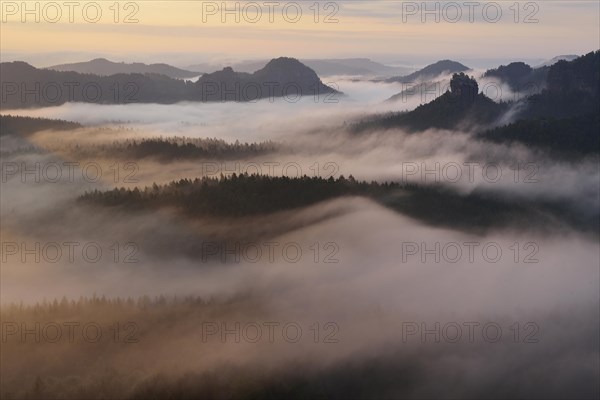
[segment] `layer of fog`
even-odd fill
[[[369,112],[383,112],[396,110],[395,106],[383,103],[385,99],[400,91],[401,85],[348,80],[334,78],[325,82],[347,95],[339,97],[328,95],[280,98],[268,98],[253,102],[181,103],[170,105],[142,104],[112,105],[101,105],[86,103],[68,103],[61,106],[38,109],[10,110],[7,114],[61,119],[80,122],[89,125],[105,124],[110,125],[121,125],[144,130],[150,134],[183,135],[198,137],[208,136],[232,140],[254,141],[287,135],[282,128],[299,126],[306,128],[310,126],[319,127],[343,123],[344,119]],[[310,121],[306,119],[306,115],[311,115]]]
[[[399,103],[410,109],[422,101],[417,95],[395,103],[383,101],[399,91],[402,85],[343,79],[332,80],[347,96],[335,99],[306,97],[294,102],[285,99],[263,100],[252,103],[183,103],[171,105],[141,104],[120,105],[66,104],[59,107],[15,111],[11,114],[72,120],[91,125],[102,124],[109,129],[92,128],[67,132],[40,132],[30,139],[30,144],[51,149],[67,144],[80,146],[130,139],[162,136],[215,137],[230,141],[250,142],[272,140],[282,144],[280,152],[238,160],[195,160],[166,163],[150,159],[138,160],[76,160],[83,162],[100,162],[105,171],[117,163],[134,162],[136,166],[136,185],[143,186],[184,178],[195,178],[204,175],[237,172],[297,176],[305,174],[327,176],[351,175],[360,180],[415,182],[425,184],[444,183],[463,193],[477,189],[491,191],[514,199],[519,197],[564,202],[580,213],[594,218],[600,205],[600,195],[596,184],[600,178],[596,159],[562,163],[541,152],[518,145],[498,145],[475,140],[469,132],[432,130],[416,135],[407,134],[399,129],[350,136],[343,127],[367,115],[399,109]],[[26,145],[4,136],[1,144],[4,151]],[[442,86],[448,84],[450,75],[442,75],[433,79]],[[121,179],[114,182],[107,181],[104,187],[127,186]],[[515,96],[506,85],[501,85],[502,95]],[[18,162],[19,157],[3,159],[9,162]],[[15,192],[15,203],[20,204],[19,193]],[[57,155],[69,159],[69,153]],[[10,202],[4,209],[12,209]]]
[[[586,395],[597,379],[598,330],[599,252],[596,238],[565,230],[548,235],[533,232],[493,231],[484,237],[428,226],[362,198],[344,198],[266,218],[218,222],[192,219],[169,210],[129,214],[111,209],[91,208],[74,202],[86,190],[124,185],[109,176],[94,184],[80,178],[66,182],[23,182],[17,174],[2,182],[1,194],[2,241],[30,249],[38,244],[79,242],[73,263],[64,256],[57,262],[21,260],[21,253],[8,256],[1,269],[1,303],[84,296],[190,295],[223,298],[245,295],[250,300],[247,314],[212,316],[217,320],[296,321],[306,328],[316,322],[334,322],[340,327],[339,343],[325,346],[283,343],[273,345],[224,342],[208,348],[198,343],[200,322],[170,327],[171,334],[152,331],[143,347],[132,347],[106,357],[119,370],[146,368],[148,373],[171,371],[209,371],[222,363],[278,369],[298,360],[312,369],[385,357],[396,351],[401,360],[417,359],[427,381],[433,379],[443,387],[455,387],[447,396],[478,395],[504,377],[508,385],[520,386],[527,395],[536,395],[546,386],[550,395],[580,388]],[[598,207],[598,169],[595,161],[558,162],[539,152],[520,146],[493,145],[474,140],[470,132],[428,131],[414,136],[398,130],[350,136],[341,128],[344,123],[372,111],[384,112],[398,108],[382,101],[399,91],[397,85],[352,82],[341,88],[350,96],[333,105],[306,98],[294,104],[279,100],[244,104],[238,103],[106,106],[74,104],[39,110],[18,111],[19,114],[73,120],[91,125],[102,123],[112,129],[85,128],[71,132],[41,132],[32,136],[29,142],[42,148],[60,147],[61,143],[108,143],[128,137],[174,136],[215,137],[233,141],[275,140],[286,145],[286,151],[239,162],[243,163],[297,163],[309,176],[316,162],[321,170],[328,162],[337,165],[336,175],[353,175],[358,179],[423,181],[423,168],[470,162],[497,163],[504,173],[498,183],[485,180],[478,168],[472,183],[463,168],[461,180],[453,184],[443,173],[439,178],[460,191],[484,189],[512,196],[566,201],[593,215]],[[511,324],[533,322],[540,326],[539,344],[485,343],[465,344],[402,342],[402,323],[468,322],[498,322],[509,337]],[[222,263],[187,252],[220,234],[241,235],[259,230],[256,242],[297,243],[305,254],[298,262],[290,262],[277,250],[272,261],[263,256],[256,262]],[[198,161],[162,162],[147,160],[138,161],[140,186],[203,174]],[[427,246],[480,242],[473,263],[468,260],[465,246],[459,262],[422,260],[420,253],[403,260],[404,243]],[[42,163],[69,161],[67,152],[45,154],[29,153],[3,157],[2,162]],[[514,182],[514,162],[537,164],[536,182]],[[80,248],[88,242],[101,246],[105,256],[98,263],[83,259]],[[313,244],[321,247],[320,262],[326,254],[325,244],[335,243],[337,263],[314,262]],[[487,243],[496,243],[504,253],[497,263],[486,260],[480,250]],[[424,385],[417,388],[415,397],[440,396],[441,392]],[[135,263],[123,263],[128,242],[136,245]],[[534,263],[522,262],[531,242],[537,250]],[[119,263],[112,259],[115,242],[120,246]],[[521,249],[518,262],[514,262],[514,243]],[[115,160],[103,160],[103,168],[108,168]],[[418,174],[406,174],[416,163]],[[454,386],[456,375],[466,381]],[[79,373],[62,364],[68,374]],[[561,385],[546,385],[554,379]]]
[[[319,116],[298,111],[292,118],[309,122],[301,123],[272,122],[277,116],[248,115],[247,121],[221,121],[204,129],[210,133],[197,135],[198,130],[188,127],[173,133],[117,128],[107,129],[87,128],[66,132],[40,132],[30,137],[28,144],[21,143],[20,147],[34,146],[55,151],[62,161],[76,161],[83,165],[87,163],[99,163],[106,176],[104,188],[115,186],[145,186],[185,178],[192,179],[203,176],[217,177],[222,173],[254,173],[294,177],[303,175],[328,177],[353,176],[359,180],[410,182],[425,184],[443,184],[463,194],[475,190],[492,192],[513,199],[521,198],[541,201],[564,202],[580,212],[593,217],[600,206],[600,195],[597,184],[600,174],[596,158],[560,162],[542,151],[517,144],[496,144],[474,139],[470,132],[431,130],[417,134],[409,134],[398,129],[360,134],[348,134],[340,124],[330,123],[344,119],[344,113]],[[229,140],[245,142],[250,139],[238,130],[237,124],[249,127],[255,126],[262,140],[273,140],[281,146],[279,151],[236,159],[174,160],[169,162],[151,158],[137,159],[114,159],[109,157],[73,160],[69,150],[76,146],[85,146],[158,136],[225,137]],[[128,162],[135,165],[134,183],[128,182],[121,176],[116,181],[109,171],[112,165],[120,165],[122,169]],[[18,156],[4,157],[4,163],[20,164],[25,159],[31,166],[36,162],[30,157]],[[152,115],[161,112],[160,106],[145,106],[144,112]],[[220,132],[234,133],[232,138]]]
[[[251,102],[182,103],[166,105],[134,103],[125,105],[104,105],[85,103],[67,103],[61,106],[36,109],[10,110],[7,114],[61,119],[79,122],[88,125],[125,125],[131,128],[143,130],[148,134],[178,135],[219,137],[228,140],[254,141],[292,136],[300,126],[304,130],[335,126],[372,114],[402,111],[409,111],[442,95],[449,89],[451,74],[443,74],[427,80],[404,83],[375,82],[354,77],[336,76],[327,78],[324,83],[345,94],[341,96],[326,95],[297,97],[269,98]],[[480,83],[480,91],[497,102],[519,100],[532,93],[513,92],[508,85],[496,79],[480,77],[483,71],[469,71],[475,75]],[[403,92],[408,93],[394,101],[387,101],[390,97]]]
[[[36,199],[43,198],[49,215],[25,219],[3,217],[2,240],[32,249],[35,243],[94,242],[107,254],[98,263],[83,260],[78,246],[74,262],[68,262],[64,254],[60,262],[34,262],[31,254],[25,263],[11,255],[2,267],[2,303],[83,296],[94,294],[110,296],[189,295],[219,299],[209,315],[183,320],[168,318],[176,323],[147,327],[139,345],[111,348],[104,356],[104,361],[75,370],[59,361],[72,359],[77,347],[69,346],[44,369],[43,364],[19,372],[25,374],[44,370],[44,376],[99,374],[105,365],[124,375],[138,370],[138,377],[161,373],[176,377],[178,373],[212,371],[224,364],[248,368],[261,364],[265,371],[285,369],[292,363],[312,371],[334,366],[394,358],[400,364],[404,363],[426,381],[436,380],[438,387],[415,383],[416,397],[481,395],[494,385],[513,395],[512,387],[519,387],[516,393],[531,395],[547,394],[545,382],[551,377],[561,382],[547,391],[552,395],[575,391],[586,396],[593,392],[598,369],[598,328],[599,254],[597,241],[574,233],[551,236],[514,232],[493,233],[483,237],[427,226],[360,198],[341,199],[280,216],[271,226],[287,227],[294,218],[304,220],[306,226],[267,238],[270,243],[278,243],[272,261],[264,251],[258,262],[247,260],[255,254],[243,256],[240,262],[225,262],[182,256],[180,250],[191,242],[198,247],[211,238],[204,225],[166,211],[131,215],[78,206],[50,194],[61,189],[58,185],[49,191],[36,193]],[[301,343],[221,340],[213,336],[209,345],[201,341],[203,322],[227,322],[230,329],[236,322],[261,324],[270,320],[282,324],[293,321],[305,330]],[[403,341],[404,323],[428,326],[469,323],[501,325],[504,337],[500,343],[488,343],[478,333],[474,343],[468,343],[465,331],[459,344],[436,341],[431,333],[423,343],[419,333]],[[334,322],[339,328],[335,344],[312,344],[308,329],[315,323]],[[535,343],[514,343],[510,326],[532,323],[539,327]],[[137,243],[136,263],[115,262],[109,248],[131,242]],[[436,262],[434,254],[423,258],[423,252],[438,243],[443,247],[457,242],[463,252],[458,262],[453,251]],[[284,258],[280,245],[293,243],[303,249],[303,255],[296,263]],[[481,248],[491,242],[503,252],[499,261],[489,261]],[[335,243],[334,263],[323,263],[327,243]],[[472,263],[463,243],[478,243]],[[530,242],[537,248],[531,263],[524,262]],[[242,295],[242,301],[228,308],[219,302]],[[422,246],[418,254],[407,256],[405,244]],[[516,242],[521,252],[517,263],[511,250]],[[310,249],[316,244],[321,250],[318,263]],[[80,346],[82,355],[92,350],[85,343]],[[457,375],[467,379],[458,385],[453,380]],[[13,365],[9,378],[19,371]],[[264,241],[253,242],[264,249]],[[497,257],[494,249],[487,255]]]

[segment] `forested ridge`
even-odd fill
[[[183,179],[163,185],[154,184],[143,188],[117,188],[106,191],[97,190],[86,192],[77,199],[79,203],[107,207],[117,207],[131,212],[168,207],[174,208],[189,216],[200,217],[206,216],[232,218],[267,214],[309,206],[328,200],[349,196],[358,196],[370,199],[386,207],[436,226],[446,226],[471,231],[484,231],[492,227],[518,226],[541,230],[562,225],[593,233],[598,233],[598,221],[569,204],[559,201],[543,200],[532,200],[504,196],[485,191],[475,190],[467,194],[461,194],[449,186],[440,184],[425,185],[407,182],[374,182],[359,181],[352,177],[326,178],[305,176],[295,178],[243,174],[227,176]]]
[[[191,159],[242,159],[271,153],[281,148],[277,143],[270,141],[254,143],[240,142],[229,143],[224,140],[215,138],[162,137],[155,138],[129,139],[100,144],[95,144],[84,146],[73,145],[61,148],[78,157],[113,157],[127,160],[151,158],[166,162]]]
[[[81,124],[74,122],[57,119],[38,118],[7,115],[0,115],[0,136],[11,135],[26,135],[43,130],[71,130],[81,128]]]

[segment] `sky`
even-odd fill
[[[349,1],[258,1],[254,2],[188,1],[112,1],[37,2],[0,1],[2,10],[0,44],[2,61],[25,60],[39,67],[65,62],[81,61],[100,56],[120,61],[165,62],[180,66],[209,61],[258,59],[288,56],[299,58],[326,58],[367,57],[390,64],[410,65],[447,58],[459,60],[545,60],[561,54],[583,54],[600,48],[600,6],[598,1],[553,1],[415,2],[387,0]]]

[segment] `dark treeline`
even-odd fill
[[[475,232],[483,232],[494,227],[516,227],[545,230],[549,229],[572,228],[587,232],[598,233],[598,210],[591,219],[589,213],[565,202],[550,200],[529,200],[522,198],[517,199],[478,190],[463,195],[444,185],[419,185],[411,183],[357,181],[352,176],[326,179],[319,177],[302,177],[296,178],[241,174],[214,178],[207,177],[174,181],[168,184],[142,188],[116,188],[112,190],[87,192],[78,198],[79,203],[109,207],[118,207],[128,211],[155,209],[166,207],[173,208],[193,217],[241,217],[267,214],[309,206],[323,201],[346,196],[359,196],[368,198],[394,210],[435,226],[443,226]]]
[[[3,330],[2,349],[0,356],[2,367],[2,385],[0,389],[0,399],[119,399],[131,397],[137,386],[143,384],[149,372],[145,371],[146,366],[157,365],[154,352],[149,365],[145,354],[181,340],[184,336],[193,340],[197,353],[203,351],[201,337],[204,321],[220,321],[234,320],[240,310],[255,321],[261,308],[257,307],[257,300],[241,293],[230,297],[204,298],[196,296],[107,298],[103,296],[81,297],[77,300],[59,299],[28,305],[3,303],[0,312]],[[87,331],[86,326],[96,327]]]
[[[11,135],[26,135],[43,130],[71,130],[81,128],[81,124],[74,122],[62,120],[41,118],[24,117],[8,115],[0,115],[0,136]]]
[[[297,360],[275,370],[267,370],[244,368],[232,365],[222,365],[203,373],[190,373],[172,378],[164,374],[156,374],[139,383],[131,393],[129,399],[133,400],[218,399],[238,399],[242,400],[259,399],[277,400],[282,399],[349,399],[353,400],[409,398],[426,381],[423,362],[417,356],[409,356],[394,349],[390,353],[380,357],[349,361],[317,369],[312,369]]]
[[[241,296],[221,300],[203,300],[194,296],[177,298],[165,297],[126,299],[94,297],[81,299],[73,303],[65,299],[34,306],[15,305],[2,308],[2,321],[14,324],[20,330],[24,325],[30,330],[24,340],[20,331],[10,334],[0,353],[3,369],[1,399],[294,399],[363,399],[440,398],[447,394],[445,386],[430,385],[432,381],[455,383],[457,374],[466,376],[472,370],[458,364],[455,370],[431,368],[447,360],[460,360],[467,354],[466,360],[476,364],[482,359],[496,359],[516,346],[504,340],[493,345],[481,341],[446,344],[435,343],[438,347],[409,352],[399,336],[371,356],[353,355],[329,363],[317,358],[298,356],[300,350],[316,348],[326,356],[344,344],[345,335],[356,326],[341,324],[340,343],[314,343],[309,331],[298,344],[284,341],[278,326],[274,342],[270,344],[264,321],[281,325],[294,321],[293,316],[277,317],[265,311],[260,298]],[[504,398],[532,398],[539,394],[540,381],[546,378],[534,369],[508,375],[494,390]],[[593,372],[584,371],[583,379],[575,379],[547,389],[542,397],[549,398],[559,390],[561,397],[598,398]],[[233,334],[222,340],[223,325],[232,329],[238,322],[241,327],[254,323],[264,328],[257,344],[244,339],[236,343]],[[208,367],[199,362],[221,349],[229,350],[228,354],[249,349],[257,351],[250,364],[229,356],[214,358]],[[552,361],[572,358],[573,345],[577,351],[589,352],[590,348],[583,339],[562,348],[552,348]],[[462,398],[486,398],[487,386],[464,384],[452,389]],[[83,326],[92,322],[101,327],[104,333],[98,342],[84,341]],[[299,349],[275,363],[261,356],[280,349],[295,349]],[[572,321],[585,321],[598,304],[590,304],[588,308],[571,312]],[[566,324],[553,313],[538,317],[552,328],[558,329]],[[597,324],[583,322],[581,338],[593,338],[598,334]],[[218,324],[220,330],[203,341],[205,322]],[[122,328],[127,323],[135,323],[136,330],[122,330],[115,339],[114,330],[118,322]],[[62,327],[64,333],[56,343],[48,339],[55,335],[51,325]],[[77,322],[72,341],[65,324]],[[182,360],[180,368],[173,369],[169,358]],[[503,365],[507,370],[514,365],[515,359],[510,357]],[[40,324],[40,340],[35,340],[35,323]],[[563,365],[553,362],[557,371]],[[251,334],[240,333],[242,339]],[[129,337],[138,341],[126,342]],[[91,328],[89,336],[96,335]],[[549,353],[545,347],[540,352]]]
[[[550,151],[556,157],[571,159],[578,159],[582,156],[600,154],[600,114],[589,114],[582,116],[562,119],[546,118],[527,120],[521,120],[508,125],[483,132],[478,134],[479,138],[499,143],[519,142],[529,146],[533,146]]]
[[[95,144],[73,144],[61,142],[51,143],[46,146],[52,151],[65,151],[76,157],[115,157],[129,160],[133,159],[154,158],[164,161],[169,161],[181,159],[215,159],[244,158],[262,155],[274,152],[281,149],[280,145],[271,141],[267,141],[254,143],[240,142],[229,143],[222,139],[214,138],[175,137],[163,137],[117,140],[109,143]],[[65,131],[84,127],[79,123],[61,120],[4,115],[0,115],[0,129],[1,135],[15,135],[26,136],[42,130],[57,130]],[[29,146],[28,147],[10,151],[2,151],[2,155],[6,156],[31,152],[41,152],[37,147]],[[94,127],[94,131],[104,131],[111,132],[111,128],[99,127]]]
[[[142,188],[118,188],[104,192],[96,190],[85,194],[78,199],[83,202],[100,204],[108,206],[121,206],[134,209],[139,208],[168,206],[177,208],[194,215],[242,216],[264,214],[306,206],[330,199],[348,195],[360,195],[372,197],[379,197],[395,189],[399,189],[406,186],[395,183],[358,182],[351,176],[347,179],[342,176],[338,179],[303,176],[299,178],[275,177],[247,173],[238,175],[190,179],[183,179],[166,184]]]
[[[221,139],[213,138],[162,137],[158,138],[131,139],[104,144],[96,144],[85,146],[75,145],[65,149],[74,155],[82,157],[95,157],[99,156],[132,159],[154,158],[162,161],[169,161],[181,159],[213,159],[244,158],[267,154],[275,151],[280,147],[275,143],[270,141],[255,143],[239,142],[229,143]]]
[[[2,315],[2,319],[5,320],[15,317],[22,318],[26,316],[37,317],[53,317],[55,318],[74,313],[88,312],[93,312],[103,310],[111,311],[122,310],[144,310],[178,306],[191,307],[191,308],[209,306],[215,302],[215,299],[198,297],[199,296],[166,296],[162,295],[151,297],[146,295],[138,297],[106,297],[105,295],[99,296],[95,294],[90,297],[86,296],[80,296],[77,300],[73,299],[68,299],[65,295],[61,299],[45,300],[33,304],[15,303],[3,304],[0,310]]]

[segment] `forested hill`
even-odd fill
[[[70,130],[80,128],[83,126],[78,123],[69,121],[52,119],[27,117],[7,115],[0,115],[0,136],[11,135],[27,135],[38,131],[51,129],[52,130]]]
[[[533,95],[526,100],[527,107],[519,117],[525,119],[543,117],[566,118],[598,113],[600,109],[600,51],[595,51],[587,54],[572,61],[560,61],[550,67],[547,78],[547,88],[539,94]]]
[[[146,64],[137,62],[133,63],[115,62],[110,61],[104,58],[98,58],[89,61],[56,65],[47,68],[47,69],[59,71],[71,71],[86,74],[91,74],[103,76],[108,76],[121,73],[126,74],[137,73],[144,74],[148,73],[165,75],[176,79],[193,78],[202,74],[195,71],[184,70],[164,63],[152,64]]]
[[[548,151],[556,158],[579,160],[584,156],[600,155],[600,114],[587,114],[582,116],[559,119],[551,118],[541,118],[525,120],[520,120],[514,123],[482,132],[477,135],[478,138],[498,143],[505,143],[518,142],[528,146],[539,148]]]
[[[173,162],[179,160],[238,160],[273,153],[281,148],[279,144],[270,141],[253,143],[239,142],[230,143],[221,139],[211,138],[167,137],[156,137],[158,138],[130,139],[108,143],[93,144],[85,146],[61,146],[55,150],[63,150],[76,157],[102,157],[129,160],[154,159],[160,162]]]
[[[378,116],[370,120],[360,122],[351,128],[354,133],[375,129],[401,128],[414,132],[432,128],[443,129],[451,129],[476,125],[490,124],[500,117],[507,109],[506,104],[498,104],[479,92],[479,88],[475,79],[462,73],[454,74],[450,84],[451,90],[429,103],[421,105],[411,112],[397,113],[386,116]]]
[[[351,133],[359,133],[372,130],[400,128],[407,132],[417,132],[432,128],[453,130],[474,128],[476,138],[501,143],[517,142],[547,151],[561,158],[573,158],[600,154],[600,134],[598,113],[600,109],[600,51],[595,51],[571,61],[560,61],[543,71],[537,72],[524,64],[515,63],[503,68],[488,71],[490,75],[507,77],[516,86],[524,79],[543,72],[547,74],[544,90],[517,103],[496,103],[478,92],[478,82],[461,73],[454,75],[451,82],[451,90],[429,103],[420,106],[409,112],[379,115],[350,126]],[[513,111],[512,124],[500,125],[508,111]]]
[[[395,77],[387,79],[386,82],[413,83],[430,79],[445,74],[451,74],[465,72],[470,68],[458,62],[450,60],[442,60],[427,66],[417,71],[405,76],[399,77]]]
[[[542,230],[567,226],[586,232],[598,233],[598,218],[592,219],[581,211],[562,202],[550,202],[508,198],[476,190],[466,195],[460,194],[448,187],[438,185],[426,186],[409,183],[384,183],[357,181],[353,177],[325,178],[303,176],[296,178],[241,174],[234,175],[227,177],[194,179],[184,179],[165,185],[131,189],[119,188],[103,192],[97,190],[83,194],[78,200],[80,204],[105,207],[116,207],[126,212],[133,212],[163,208],[173,208],[191,217],[230,218],[264,215],[314,205],[323,201],[349,196],[366,197],[384,206],[432,225],[479,232],[495,227],[513,227]]]
[[[600,154],[600,51],[596,51],[571,61],[559,61],[550,67],[545,90],[526,99],[515,123],[477,134],[479,138],[500,143],[518,142],[525,145],[549,151],[555,157],[576,159],[586,156]]]
[[[0,83],[4,89],[1,104],[3,109],[55,106],[70,102],[81,102],[101,104],[155,103],[168,104],[184,101],[196,101],[201,102],[222,101],[246,102],[260,99],[287,96],[291,97],[339,94],[335,89],[323,84],[315,72],[297,60],[290,58],[281,57],[270,61],[265,67],[252,74],[234,72],[230,67],[211,74],[206,74],[197,82],[188,82],[163,75],[134,73],[103,76],[66,71],[58,71],[36,68],[24,62],[10,62],[0,63]]]
[[[483,76],[486,78],[497,78],[502,82],[507,83],[513,91],[520,92],[524,92],[528,90],[535,90],[545,88],[549,69],[549,67],[545,66],[537,68],[533,68],[527,64],[522,62],[514,62],[505,66],[503,65],[497,68],[488,70]]]

